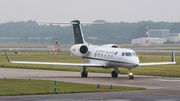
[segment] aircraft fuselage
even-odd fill
[[[130,69],[137,67],[139,64],[139,59],[135,52],[136,51],[130,50],[132,49],[118,48],[113,48],[101,46],[89,45],[85,45],[88,47],[88,51],[87,54],[83,55],[81,55],[77,54],[79,50],[78,50],[79,48],[76,49],[76,45],[75,45],[73,46],[72,46],[70,50],[72,53],[73,54],[80,57],[85,61],[89,63],[95,63],[100,64],[104,66],[103,68],[110,68],[119,67],[132,68]]]

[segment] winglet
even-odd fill
[[[4,51],[9,62],[11,62],[11,61],[5,49]]]
[[[172,58],[171,62],[175,62],[174,50],[172,50]]]

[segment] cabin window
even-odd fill
[[[100,57],[100,53],[98,53],[98,57]]]
[[[113,55],[111,55],[111,58],[113,58]]]
[[[106,58],[106,54],[104,54],[104,58]]]
[[[101,54],[101,57],[103,57],[103,54]]]
[[[133,55],[129,52],[127,52],[126,54],[125,52],[126,56],[131,56]]]
[[[109,57],[109,53],[107,57],[108,59]]]
[[[96,58],[96,53],[94,55]]]

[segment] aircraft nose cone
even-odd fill
[[[135,66],[133,67],[137,67],[139,64],[139,59],[140,58],[136,57],[134,58],[133,58],[131,63]]]

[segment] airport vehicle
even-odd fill
[[[114,68],[114,71],[112,71],[111,76],[116,78],[120,72],[118,69],[118,67],[123,67],[128,69],[129,75],[129,79],[134,79],[133,73],[131,71],[132,69],[137,67],[138,66],[155,65],[172,64],[176,64],[174,55],[174,51],[172,51],[172,61],[170,62],[166,62],[148,63],[139,63],[139,59],[137,55],[134,50],[123,48],[117,48],[119,47],[115,44],[107,44],[100,46],[90,44],[85,41],[82,30],[81,25],[82,24],[91,24],[89,23],[80,23],[80,21],[79,20],[75,20],[68,23],[50,23],[53,24],[71,24],[73,25],[74,35],[75,45],[74,45],[70,48],[70,52],[74,55],[80,57],[85,61],[88,63],[62,63],[44,62],[35,62],[17,61],[11,61],[8,56],[6,52],[5,50],[5,52],[9,62],[13,63],[30,64],[35,64],[54,65],[61,65],[74,66],[78,66],[83,67],[81,71],[81,77],[86,77],[88,76],[88,72],[86,70],[87,67],[94,67],[107,69],[110,68]],[[95,23],[90,23],[93,24]]]

